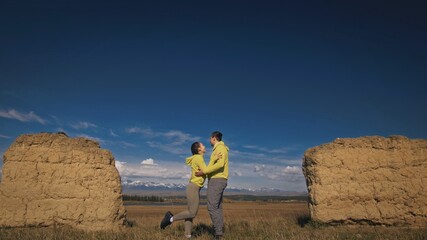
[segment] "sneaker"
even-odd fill
[[[173,214],[169,211],[167,211],[163,219],[160,224],[160,228],[163,229],[169,225],[171,224],[170,219],[172,216],[173,218]]]

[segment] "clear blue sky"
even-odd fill
[[[4,152],[18,135],[28,133],[65,131],[71,137],[84,136],[99,140],[102,147],[112,151],[118,163],[119,169],[124,179],[160,182],[187,182],[189,169],[184,166],[184,158],[190,155],[190,144],[198,139],[209,146],[208,137],[213,130],[220,130],[231,150],[230,186],[250,188],[271,187],[286,190],[305,191],[305,182],[301,172],[301,158],[307,148],[345,137],[403,135],[413,138],[427,138],[427,26],[426,3],[419,1],[392,2],[387,1],[249,1],[106,1],[0,1],[0,154]]]

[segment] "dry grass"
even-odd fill
[[[224,203],[225,233],[225,239],[235,240],[242,239],[294,239],[298,240],[315,239],[396,239],[416,239],[423,240],[427,239],[427,229],[416,229],[389,227],[357,226],[341,226],[335,227],[321,226],[307,222],[308,218],[308,211],[306,203],[268,203],[246,202]],[[175,213],[185,209],[185,206],[127,206],[128,218],[135,225],[120,232],[82,232],[68,227],[48,228],[6,228],[0,229],[0,239],[29,239],[33,240],[44,239],[108,239],[183,239],[184,229],[182,222],[177,222],[163,230],[159,230],[159,224],[165,212],[169,210]],[[201,206],[198,215],[195,220],[193,234],[196,239],[204,240],[213,238],[210,218],[205,206]]]

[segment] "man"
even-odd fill
[[[227,185],[228,175],[229,171],[228,170],[229,164],[228,155],[229,149],[222,140],[222,133],[218,131],[214,131],[210,137],[210,143],[213,148],[213,151],[210,158],[210,161],[206,169],[198,171],[195,176],[200,176],[207,175],[208,179],[207,197],[208,211],[210,215],[212,222],[214,226],[216,239],[222,238],[223,234],[224,227],[222,205],[223,197],[223,193]]]

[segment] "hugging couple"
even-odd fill
[[[197,214],[199,206],[200,191],[204,184],[206,177],[208,178],[207,197],[207,201],[208,211],[214,227],[216,240],[222,238],[224,225],[222,207],[223,193],[227,185],[228,173],[228,152],[229,150],[222,140],[222,132],[216,131],[211,134],[209,141],[213,149],[209,163],[206,167],[203,156],[206,151],[205,146],[200,142],[194,142],[191,146],[191,151],[193,155],[190,157],[186,158],[186,164],[191,167],[191,175],[189,183],[187,186],[186,193],[188,205],[188,209],[175,215],[168,211],[161,222],[160,228],[163,229],[175,221],[181,220],[185,220],[185,238],[191,238],[191,235],[193,219]]]

